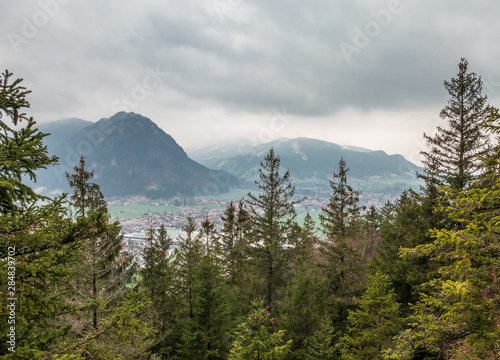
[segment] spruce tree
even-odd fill
[[[222,275],[222,267],[220,261],[220,250],[218,237],[214,230],[214,224],[207,218],[201,224],[200,241],[203,245],[205,250],[197,267],[194,271],[192,292],[193,316],[187,319],[185,329],[182,335],[182,342],[179,353],[184,359],[205,359],[210,360],[223,359],[227,357],[227,332],[229,328],[229,312],[227,286]]]
[[[156,230],[151,227],[148,234],[148,243],[144,250],[144,267],[141,271],[142,279],[142,285],[151,301],[149,308],[151,312],[149,321],[151,322],[154,329],[158,332],[155,336],[157,340],[155,345],[151,349],[153,353],[165,357],[172,356],[175,346],[174,329],[177,327],[175,315],[178,309],[177,302],[177,297],[173,287],[174,283],[174,270],[173,259],[171,256],[173,240],[168,234],[163,224]]]
[[[358,205],[360,193],[356,191],[348,184],[347,175],[349,168],[346,167],[346,163],[342,157],[339,163],[339,173],[333,172],[333,180],[329,180],[330,186],[333,192],[326,207],[322,209],[320,216],[321,225],[324,234],[331,239],[348,239],[356,237],[359,233],[360,217],[361,209]]]
[[[66,177],[70,187],[74,190],[71,196],[71,204],[77,209],[78,216],[85,217],[86,213],[104,211],[106,210],[106,202],[98,184],[89,181],[94,177],[94,172],[93,170],[89,172],[85,167],[85,159],[83,155],[81,155],[78,165],[73,168],[74,174],[66,173]]]
[[[409,304],[417,301],[422,290],[420,286],[437,276],[437,263],[430,261],[430,257],[409,257],[401,258],[399,254],[401,248],[411,248],[419,245],[431,243],[432,239],[429,229],[433,228],[433,211],[428,208],[430,204],[427,197],[410,190],[403,192],[399,198],[392,203],[386,204],[381,210],[383,217],[380,228],[381,246],[372,262],[373,272],[380,271],[389,276],[397,295],[397,300],[401,305],[402,316],[408,316]]]
[[[292,339],[292,354],[289,358],[296,359],[302,359],[307,351],[307,345],[314,332],[319,329],[322,316],[326,310],[325,303],[325,292],[324,281],[321,276],[316,254],[318,239],[315,234],[315,224],[310,215],[307,214],[303,226],[300,230],[296,252],[297,256],[292,268],[290,275],[290,281],[287,286],[284,301],[279,305],[280,313],[280,322],[286,330],[288,338]]]
[[[231,201],[221,217],[222,227],[220,231],[220,235],[222,242],[222,254],[221,261],[223,268],[223,272],[228,288],[230,298],[235,300],[230,302],[231,316],[233,321],[239,321],[239,317],[244,314],[251,298],[248,285],[250,281],[251,277],[248,261],[249,253],[249,246],[250,220],[249,215],[242,202],[236,207]]]
[[[24,108],[29,108],[30,105],[26,98],[30,91],[21,85],[22,79],[11,80],[13,74],[6,70],[0,79],[0,170],[0,214],[7,214],[28,208],[32,203],[45,198],[35,192],[24,180],[28,178],[36,182],[36,171],[56,165],[58,159],[54,156],[49,156],[47,148],[43,143],[43,138],[50,134],[42,133],[35,127],[36,123],[33,119],[22,112]],[[19,123],[25,126],[17,127]]]
[[[84,158],[82,156],[79,166],[74,167],[75,174],[67,174],[67,178],[74,189],[70,204],[77,209],[77,221],[85,223],[86,227],[82,235],[82,245],[79,250],[79,261],[71,267],[75,274],[71,283],[72,287],[71,302],[79,308],[79,314],[67,320],[73,321],[72,336],[80,345],[76,346],[81,353],[100,354],[104,358],[113,354],[124,354],[131,356],[145,350],[150,345],[146,338],[151,333],[145,322],[138,319],[138,312],[146,306],[147,301],[144,294],[139,294],[131,289],[133,275],[137,270],[137,265],[133,261],[133,257],[123,250],[123,236],[118,222],[111,223],[104,198],[97,184],[91,182],[94,173],[86,171]],[[135,340],[142,342],[141,346],[134,345]]]
[[[361,298],[354,300],[359,308],[349,312],[347,333],[341,338],[342,346],[342,359],[382,359],[382,351],[386,349],[390,346],[392,339],[397,333],[401,325],[399,318],[399,304],[396,300],[396,295],[392,287],[389,277],[381,272],[378,272],[369,278],[367,289]]]
[[[318,238],[315,233],[316,231],[316,224],[309,213],[307,213],[304,222],[303,226],[300,230],[301,232],[299,240],[296,247],[297,251],[297,266],[299,267],[303,265],[308,266],[311,264],[314,264],[315,259],[314,258],[318,243]]]
[[[324,269],[327,280],[330,306],[332,306],[332,314],[335,325],[342,328],[347,317],[347,309],[353,305],[352,297],[362,290],[363,277],[365,264],[360,253],[359,246],[355,245],[359,242],[360,228],[360,215],[361,209],[357,204],[359,200],[359,193],[353,190],[347,180],[348,169],[343,158],[339,162],[339,173],[333,173],[333,178],[330,183],[333,193],[327,205],[320,214],[321,227],[325,236],[321,249],[323,255]]]
[[[226,265],[226,273],[232,284],[235,284],[236,278],[236,273],[235,269],[236,265],[236,253],[235,248],[238,240],[237,229],[237,212],[232,200],[221,217],[222,224],[221,235],[223,243],[223,258]]]
[[[482,82],[481,77],[468,71],[468,61],[462,58],[459,64],[459,70],[456,78],[444,82],[444,86],[450,96],[447,104],[441,112],[440,117],[448,122],[448,128],[438,127],[435,136],[424,134],[429,150],[421,152],[424,157],[424,162],[427,172],[426,176],[439,185],[447,185],[453,190],[461,191],[469,186],[476,176],[476,172],[480,169],[480,161],[479,156],[484,155],[488,150],[488,138],[483,125],[492,111],[487,102],[487,96],[482,94]]]
[[[500,265],[499,232],[500,179],[497,165],[495,174],[490,172],[492,187],[485,187],[483,181],[479,180],[458,195],[453,189],[445,188],[449,206],[444,210],[453,221],[463,225],[457,229],[435,229],[431,232],[435,240],[431,243],[402,249],[402,256],[407,257],[429,257],[439,265],[439,276],[422,285],[423,290],[420,299],[412,308],[410,319],[410,328],[398,336],[398,344],[387,353],[393,358],[427,355],[436,358],[471,358],[492,359],[497,358],[500,351],[500,337],[498,311],[500,307],[500,288],[496,270]],[[487,166],[498,160],[493,158],[486,161]]]
[[[238,205],[237,222],[237,229],[238,239],[245,239],[248,234],[250,233],[251,229],[251,217],[249,211],[246,207],[244,201],[240,201]]]
[[[36,181],[36,171],[55,164],[56,158],[49,155],[42,139],[47,135],[35,129],[35,122],[22,113],[23,108],[30,107],[25,96],[30,92],[20,85],[21,78],[11,82],[12,74],[6,71],[0,81],[0,214],[1,258],[9,260],[7,256],[11,256],[15,261],[2,262],[0,281],[3,288],[7,289],[6,279],[11,267],[15,266],[13,297],[17,299],[16,315],[15,348],[10,351],[6,348],[7,342],[2,340],[0,352],[3,358],[44,359],[50,358],[79,359],[83,353],[88,357],[99,354],[99,358],[117,357],[121,354],[134,355],[134,347],[142,349],[135,341],[139,339],[144,340],[148,330],[133,318],[143,306],[145,299],[137,293],[131,293],[105,321],[99,332],[92,332],[76,336],[80,323],[77,318],[83,313],[87,314],[89,309],[75,304],[73,283],[83,274],[75,271],[81,259],[81,249],[91,233],[104,235],[108,220],[94,215],[92,219],[82,218],[72,221],[68,216],[64,197],[52,199],[39,195],[23,181],[27,178]],[[1,326],[2,334],[8,334],[5,321]],[[5,296],[1,300],[2,307],[6,309]],[[7,122],[5,118],[10,118],[11,125]]]
[[[374,205],[371,205],[366,214],[364,221],[364,230],[366,239],[362,247],[362,254],[365,258],[372,259],[375,255],[380,246],[380,235],[379,235],[381,220],[381,216],[379,212]]]
[[[291,341],[285,342],[284,339],[285,331],[276,329],[275,321],[268,310],[264,305],[263,300],[256,300],[252,302],[250,311],[245,321],[240,324],[236,332],[236,338],[233,343],[229,356],[229,360],[251,360],[255,359],[280,360],[284,358],[289,352]]]
[[[200,232],[201,239],[204,244],[205,249],[205,253],[211,253],[215,255],[220,255],[221,251],[221,245],[219,241],[219,237],[215,230],[215,225],[210,219],[207,214],[207,216],[201,223],[201,234]]]
[[[264,163],[260,162],[259,175],[260,180],[254,183],[262,192],[255,195],[249,193],[247,202],[250,207],[252,226],[253,247],[255,266],[254,270],[264,282],[261,295],[265,295],[265,301],[274,315],[276,308],[278,290],[284,286],[284,275],[289,265],[290,253],[286,246],[293,243],[289,237],[292,221],[295,216],[294,205],[300,202],[293,200],[295,193],[295,187],[291,184],[289,170],[281,177],[280,172],[280,158],[275,153],[272,148],[264,157]]]
[[[320,326],[307,341],[307,347],[303,358],[306,360],[316,360],[335,359],[338,355],[338,348],[337,344],[338,334],[335,330],[329,315],[324,315],[321,319]]]
[[[82,156],[79,162],[79,166],[75,166],[73,174],[65,173],[70,185],[74,189],[70,204],[77,209],[80,219],[88,216],[89,222],[88,234],[84,241],[81,255],[82,261],[78,266],[78,270],[82,277],[76,280],[75,290],[80,300],[88,298],[87,292],[91,291],[92,326],[94,330],[98,330],[99,302],[108,303],[124,289],[132,274],[132,256],[122,251],[122,238],[118,222],[108,226],[109,217],[103,195],[97,184],[91,182],[94,173],[86,170],[84,157]]]
[[[231,285],[237,285],[241,283],[246,258],[248,251],[247,247],[248,243],[248,236],[250,232],[250,216],[243,203],[239,202],[238,209],[231,201],[221,217],[222,227],[220,231],[220,235],[222,242],[222,258],[225,265],[225,275]]]
[[[200,234],[196,234],[196,223],[192,217],[188,215],[186,225],[181,228],[185,231],[185,236],[178,236],[178,246],[175,250],[174,254],[175,258],[175,288],[178,295],[179,309],[176,315],[178,327],[174,331],[173,336],[177,339],[176,350],[181,359],[187,359],[198,350],[193,344],[196,340],[195,318],[196,304],[196,290],[198,286],[200,267],[203,257],[204,249],[204,245],[201,240]]]
[[[26,178],[36,181],[36,171],[43,169],[56,164],[57,158],[49,155],[43,140],[48,134],[39,131],[34,120],[22,112],[30,106],[26,96],[31,92],[21,85],[22,79],[12,80],[12,73],[6,70],[0,77],[0,236],[1,240],[0,249],[0,284],[3,293],[0,299],[0,305],[4,316],[0,325],[1,334],[0,355],[3,359],[13,358],[36,359],[50,357],[64,341],[71,328],[70,323],[56,323],[58,318],[73,311],[64,296],[68,289],[67,284],[71,277],[67,264],[76,262],[79,243],[79,233],[83,228],[78,224],[72,224],[67,217],[64,199],[60,197],[53,199],[39,195],[25,182]],[[8,306],[14,303],[15,319],[9,319],[10,313]],[[9,335],[12,331],[11,326],[15,327],[14,335]],[[9,344],[12,337],[15,342]]]
[[[198,269],[203,255],[203,245],[199,235],[195,234],[196,226],[194,219],[190,216],[188,216],[186,225],[182,227],[186,234],[185,237],[181,236],[178,237],[178,248],[175,249],[175,258],[176,276],[177,282],[176,286],[179,292],[182,308],[179,314],[181,319],[189,318],[193,320],[195,303],[194,296],[194,289],[196,285]]]

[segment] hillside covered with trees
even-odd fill
[[[450,97],[440,114],[443,124],[434,135],[425,134],[423,187],[403,192],[398,199],[379,208],[359,206],[359,193],[349,185],[349,164],[338,158],[338,168],[331,169],[331,196],[316,224],[308,214],[303,224],[296,221],[295,207],[303,199],[296,195],[290,172],[281,170],[280,157],[272,148],[261,163],[256,183],[259,193],[249,193],[243,202],[229,204],[222,218],[223,227],[216,229],[208,217],[199,228],[190,217],[176,248],[164,227],[151,228],[144,253],[145,267],[139,268],[123,248],[119,224],[111,222],[104,196],[82,155],[77,166],[65,175],[73,193],[56,197],[41,196],[23,181],[34,178],[37,170],[53,166],[59,160],[48,153],[43,134],[27,114],[29,91],[6,70],[0,80],[0,254],[1,359],[234,359],[499,359],[500,349],[500,283],[496,275],[500,252],[500,212],[499,113],[483,96],[481,77],[468,71],[468,61],[461,59],[457,76],[443,83]]]

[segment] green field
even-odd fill
[[[301,226],[303,226],[305,218],[307,214],[306,212],[299,212],[297,213],[296,222]],[[318,229],[320,222],[319,218],[320,212],[316,211],[315,212],[311,212],[310,215],[315,223],[316,229]],[[320,235],[322,234],[321,231],[317,230],[316,231],[316,235]],[[301,211],[298,209],[297,209],[297,210]]]
[[[230,192],[218,195],[219,196],[203,196],[195,197],[195,200],[199,201],[203,200],[207,200],[209,201],[213,200],[220,201],[227,201],[236,199],[242,197],[246,196],[249,192],[249,190],[241,189],[232,189]]]
[[[418,190],[423,183],[421,179],[383,178],[377,178],[373,177],[368,180],[364,179],[353,178],[349,181],[353,187],[357,191],[361,191],[371,193],[401,193],[405,189],[413,188],[414,190]]]
[[[160,205],[150,204],[139,204],[137,205],[131,205],[109,206],[108,208],[111,216],[121,219],[132,219],[141,216],[146,213],[154,213],[175,212],[194,209],[200,210],[207,209],[213,209],[220,208],[220,206],[211,204],[197,205],[178,206],[159,204]],[[248,194],[249,190],[234,189],[230,192],[215,196],[195,197],[196,202],[204,200],[211,201],[227,201],[243,197]]]

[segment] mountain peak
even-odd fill
[[[108,118],[104,118],[81,129],[65,139],[60,139],[59,155],[62,168],[55,170],[60,174],[70,170],[78,160],[81,154],[85,156],[88,167],[94,170],[96,181],[106,196],[144,195],[151,198],[168,198],[178,194],[191,195],[202,192],[209,186],[212,191],[224,192],[237,183],[237,179],[222,171],[213,171],[189,158],[185,152],[172,137],[159,128],[151,119],[135,113],[120,112]],[[64,176],[58,176],[62,189],[66,189]],[[227,181],[215,182],[217,175]]]

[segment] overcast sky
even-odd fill
[[[500,2],[492,0],[477,1],[445,0],[435,1],[323,0],[301,1],[286,0],[156,1],[107,0],[93,1],[71,0],[5,1],[0,4],[0,66],[23,78],[25,86],[32,90],[30,114],[40,123],[71,117],[94,121],[121,111],[132,111],[149,117],[187,149],[238,138],[251,142],[263,142],[282,137],[304,136],[402,154],[413,162],[418,162],[418,152],[425,148],[421,133],[430,132],[443,123],[438,114],[449,98],[442,83],[457,74],[460,57],[468,58],[470,70],[482,76],[490,104],[500,107],[500,20]]]

